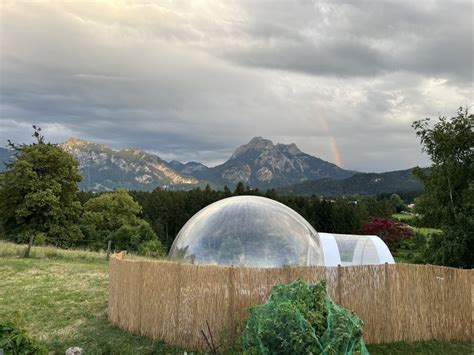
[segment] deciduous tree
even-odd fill
[[[422,181],[424,185],[424,194],[416,200],[417,209],[422,214],[425,221],[439,227],[444,231],[444,235],[431,238],[427,252],[428,261],[438,264],[470,268],[474,267],[474,221],[474,125],[474,115],[469,113],[467,109],[460,108],[456,116],[449,119],[445,117],[439,117],[438,121],[432,125],[429,118],[413,122],[413,126],[422,143],[423,149],[430,157],[433,163],[430,174],[423,174],[421,169],[416,169],[416,174]]]
[[[45,143],[40,128],[34,126],[35,131],[33,135],[38,140],[32,144],[24,144],[19,146],[9,143],[17,150],[16,159],[13,163],[9,164],[0,182],[0,217],[3,231],[9,239],[19,242],[28,241],[28,247],[25,254],[28,256],[36,235],[41,234],[45,236],[47,243],[59,246],[70,246],[83,236],[80,229],[76,223],[80,217],[81,207],[77,197],[78,185],[82,178],[78,170],[78,163],[73,157],[54,144]]]
[[[90,245],[95,245],[99,248],[104,245],[108,240],[112,240],[115,249],[127,250],[145,253],[151,255],[164,253],[164,249],[155,233],[147,222],[138,216],[142,208],[126,190],[118,190],[113,192],[105,193],[90,199],[84,205],[84,213],[82,219],[83,228]]]

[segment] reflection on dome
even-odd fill
[[[221,200],[210,205],[200,211],[191,218],[180,231],[170,250],[169,257],[198,264],[215,264],[266,267],[323,265],[323,255],[320,249],[319,236],[312,226],[302,217],[292,209],[280,203],[270,199],[254,196],[237,196]]]

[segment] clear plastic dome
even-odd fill
[[[224,199],[207,206],[192,217],[182,228],[176,238],[169,253],[169,258],[176,260],[182,260],[197,264],[217,264],[262,267],[301,266],[323,265],[323,255],[320,248],[318,233],[306,220],[293,210],[283,204],[267,198],[252,196],[237,196]]]

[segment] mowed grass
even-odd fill
[[[182,353],[181,351],[144,337],[136,336],[121,330],[107,321],[107,309],[108,264],[103,253],[56,250],[54,254],[45,253],[49,249],[33,248],[32,259],[18,258],[15,251],[19,249],[20,256],[23,247],[0,242],[0,322],[10,320],[44,343],[49,349],[57,354],[64,354],[67,347],[78,346],[84,349],[87,354],[149,354]],[[48,257],[54,255],[53,259]]]
[[[78,346],[84,349],[86,354],[183,354],[184,351],[147,338],[133,335],[118,328],[108,322],[107,313],[108,266],[104,253],[97,253],[82,251],[68,251],[52,248],[34,247],[31,259],[20,258],[24,247],[8,243],[0,242],[0,278],[1,282],[0,293],[0,321],[12,320],[27,331],[31,335],[46,344],[49,350],[62,355],[68,347]],[[446,342],[395,343],[367,346],[372,354],[473,354],[472,343],[452,341]]]

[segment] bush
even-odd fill
[[[372,219],[363,226],[362,225],[361,231],[363,234],[370,235],[376,235],[380,237],[387,245],[392,253],[396,253],[397,250],[400,246],[401,242],[405,239],[409,238],[413,238],[415,233],[412,228],[408,225],[394,220],[383,218],[372,218]]]
[[[262,305],[252,306],[242,339],[244,354],[359,354],[368,354],[364,342],[362,334],[363,322],[347,310],[333,303],[327,294],[325,281],[312,285],[307,285],[304,281],[299,280],[287,285],[281,285],[274,287],[268,301]]]
[[[149,240],[143,243],[139,246],[138,251],[140,254],[148,257],[152,257],[157,258],[162,257],[166,255],[166,250],[165,248],[158,239],[152,239],[154,240]]]
[[[37,354],[39,355],[48,354],[48,349],[43,345],[34,339],[28,336],[24,330],[16,328],[12,323],[4,323],[0,325],[0,349],[6,354]]]
[[[423,233],[415,230],[414,237],[412,238],[403,239],[400,245],[401,249],[412,250],[421,251],[426,247],[428,239],[426,235]]]

